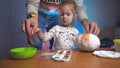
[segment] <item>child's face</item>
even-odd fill
[[[72,10],[73,7],[70,7],[70,5],[66,5],[62,7],[61,6],[60,13],[60,18],[62,22],[62,25],[66,26],[71,25],[71,24],[73,20],[73,15],[74,17]]]

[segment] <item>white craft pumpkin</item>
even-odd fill
[[[79,50],[88,51],[93,51],[99,48],[100,46],[100,40],[96,35],[87,33],[86,33],[79,35],[77,41],[77,46]]]

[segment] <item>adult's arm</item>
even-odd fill
[[[82,22],[83,25],[87,23],[88,23],[88,17],[86,13],[85,7],[83,3],[84,0],[74,0],[76,3],[78,7],[77,8],[78,19]]]
[[[80,20],[84,27],[86,31],[86,32],[91,33],[95,33],[93,34],[98,35],[100,31],[100,29],[97,24],[97,23],[93,21],[94,22],[90,22],[89,23],[87,14],[85,8],[85,7],[83,3],[84,0],[74,0],[76,3],[78,7],[77,6],[78,19]]]
[[[38,12],[40,0],[27,0],[26,4],[27,14],[34,13],[37,15],[38,15]]]

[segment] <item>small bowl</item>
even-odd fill
[[[115,39],[113,40],[115,44],[114,43],[113,49],[114,47],[115,51],[120,52],[120,39]]]
[[[18,48],[14,48],[10,50],[10,51],[12,58],[17,59],[27,59],[31,58],[36,54],[37,50],[37,48],[33,47],[22,47]]]
[[[120,39],[115,39],[113,40],[115,44],[120,44]]]

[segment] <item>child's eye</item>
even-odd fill
[[[67,12],[67,16],[70,16],[72,14],[68,13]]]
[[[62,16],[65,14],[62,14],[64,13],[60,14]]]

